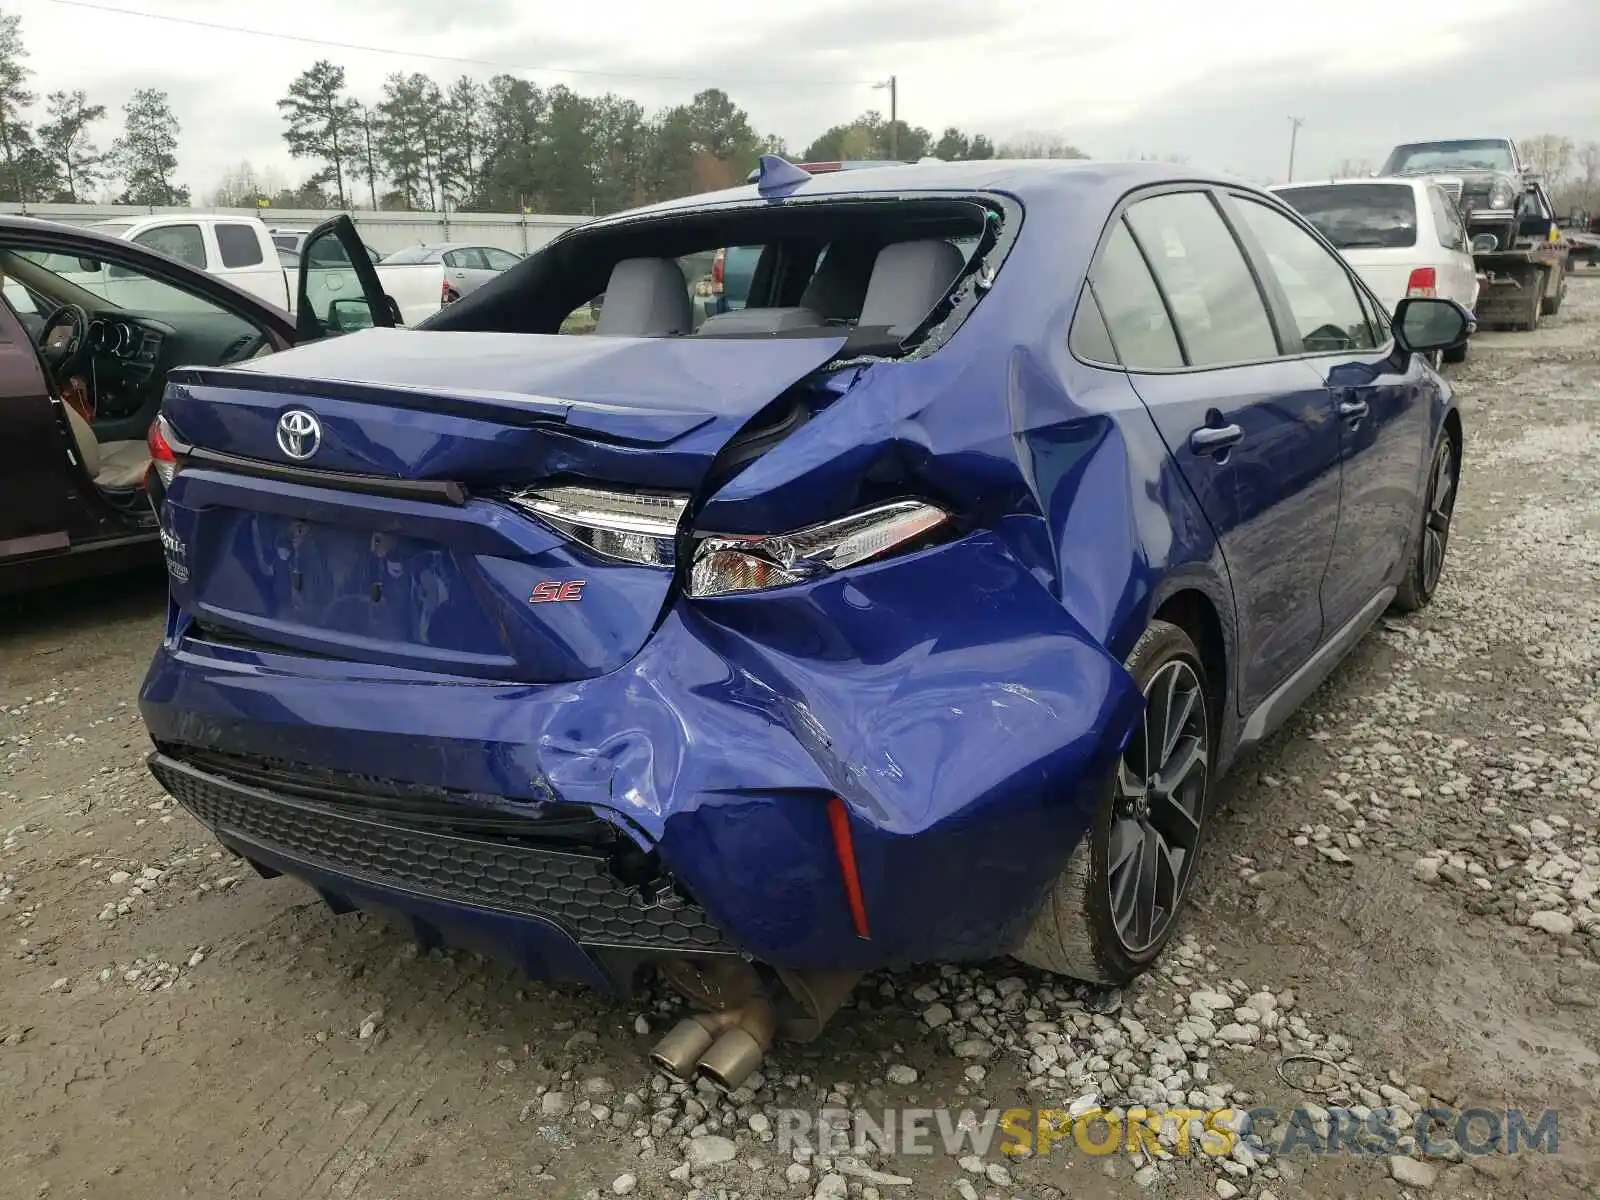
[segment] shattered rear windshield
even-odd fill
[[[932,332],[972,305],[993,280],[1008,245],[1006,204],[984,196],[861,197],[731,206],[597,223],[559,240],[427,323],[427,328],[490,328],[591,335],[745,338],[846,337],[846,355],[894,355],[938,344]],[[522,302],[517,313],[508,311],[514,295]],[[981,271],[984,288],[974,286]]]

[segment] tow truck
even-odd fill
[[[1549,197],[1537,173],[1523,163],[1514,141],[1508,138],[1477,138],[1402,144],[1393,148],[1381,173],[1392,175],[1427,175],[1437,180],[1456,201],[1466,224],[1481,287],[1475,315],[1480,327],[1536,329],[1544,317],[1558,314],[1565,295],[1572,243],[1563,233]]]

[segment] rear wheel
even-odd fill
[[[1122,984],[1152,965],[1171,936],[1184,905],[1201,846],[1210,797],[1215,705],[1196,646],[1182,628],[1160,620],[1152,622],[1130,655],[1126,666],[1145,696],[1145,714],[1117,763],[1104,780],[1090,830],[1075,849],[1015,957],[1038,968],[1097,983]]]
[[[1544,310],[1546,290],[1549,284],[1549,272],[1542,270],[1537,270],[1531,288],[1532,294],[1527,303],[1524,325],[1527,331],[1532,332],[1538,328]]]
[[[1441,577],[1445,562],[1457,489],[1456,453],[1450,437],[1446,434],[1441,436],[1434,456],[1424,497],[1422,516],[1404,578],[1397,592],[1393,606],[1403,612],[1418,611],[1430,602]]]
[[[1542,315],[1551,316],[1558,314],[1566,293],[1566,277],[1564,271],[1559,284],[1554,290],[1554,294],[1546,294],[1541,301],[1540,310]]]

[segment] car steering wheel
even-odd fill
[[[89,315],[81,305],[68,303],[57,308],[45,321],[38,339],[41,353],[58,386],[63,385],[87,366],[91,355],[88,339]],[[65,326],[68,322],[72,327],[70,335],[58,346],[51,346],[51,336],[58,326]]]

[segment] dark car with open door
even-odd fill
[[[170,456],[155,422],[170,371],[179,366],[228,365],[354,327],[393,324],[390,311],[372,312],[361,295],[379,293],[369,261],[352,265],[342,246],[357,243],[349,217],[338,217],[315,230],[306,241],[328,251],[300,261],[298,319],[202,271],[138,245],[87,230],[20,217],[0,218],[0,452],[0,595],[159,561],[162,540],[149,489],[161,487],[160,474],[150,472],[152,457]]]

